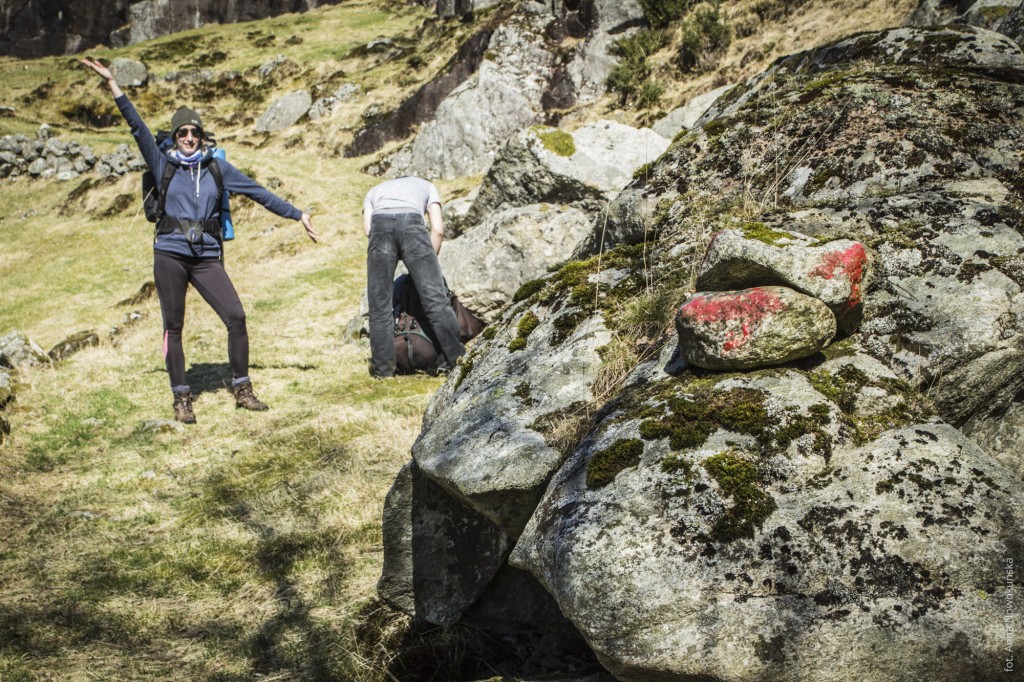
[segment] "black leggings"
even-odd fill
[[[237,293],[220,260],[216,259],[184,257],[155,250],[154,267],[154,278],[161,306],[164,332],[163,351],[172,390],[187,390],[182,335],[187,287],[190,282],[228,328],[228,356],[234,380],[248,376],[249,349],[245,314]]]

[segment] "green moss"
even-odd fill
[[[490,325],[485,328],[481,334],[481,337],[486,340],[493,340],[498,332],[498,327],[494,325]]]
[[[459,374],[455,386],[456,391],[460,387],[465,379],[472,371],[476,357],[479,351],[475,351],[462,357],[458,362]]]
[[[645,163],[633,171],[632,177],[634,180],[641,179],[646,179],[652,172],[656,166],[656,162]]]
[[[759,241],[769,245],[776,245],[780,240],[787,239],[792,239],[791,235],[781,231],[774,229],[763,223],[757,222],[746,222],[739,228],[745,238]]]
[[[667,474],[681,477],[685,482],[689,482],[693,477],[695,473],[693,463],[691,459],[679,453],[672,453],[663,460],[661,464],[661,470]]]
[[[594,454],[588,463],[586,481],[587,485],[591,487],[599,487],[609,484],[623,470],[638,464],[644,450],[644,443],[638,439],[620,439],[608,447]]]
[[[571,157],[576,151],[573,136],[563,131],[552,129],[545,132],[537,132],[537,135],[545,149],[553,153],[563,157]]]
[[[813,388],[834,403],[846,414],[852,414],[855,408],[857,396],[860,390],[871,382],[866,374],[852,365],[846,363],[834,374],[824,371],[813,372],[807,375]]]
[[[531,297],[543,289],[546,283],[545,279],[540,278],[528,281],[519,287],[513,296],[513,302],[517,303]]]
[[[520,319],[517,325],[517,336],[509,343],[509,351],[517,351],[525,349],[527,344],[527,339],[529,336],[539,324],[540,320],[532,311],[528,311]]]
[[[755,436],[760,440],[770,441],[770,421],[764,405],[765,393],[751,389],[737,388],[725,391],[697,387],[690,395],[674,396],[665,401],[668,415],[658,414],[641,422],[638,433],[646,440],[668,438],[670,447],[675,450],[690,449],[703,444],[710,435],[719,428]]]
[[[706,135],[710,138],[716,138],[723,134],[727,128],[726,123],[720,120],[712,120],[705,124],[703,128]]]
[[[728,542],[743,538],[753,538],[755,529],[760,528],[765,520],[778,508],[774,499],[760,488],[763,482],[756,465],[730,452],[715,454],[703,462],[703,466],[710,476],[717,484],[722,495],[731,498],[735,504],[726,510],[713,526],[711,534],[712,539],[722,542]]]

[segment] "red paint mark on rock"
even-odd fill
[[[850,286],[850,297],[847,303],[847,309],[853,308],[861,302],[861,284],[867,263],[867,256],[863,245],[857,243],[843,251],[834,251],[826,253],[819,264],[807,274],[812,277],[820,277],[831,280],[838,275],[846,277]]]
[[[740,348],[748,342],[753,329],[759,328],[766,317],[786,309],[788,305],[781,297],[776,294],[761,288],[753,288],[739,292],[698,294],[680,308],[679,316],[696,324],[710,325],[721,324],[740,328],[727,331],[723,351],[727,352]]]

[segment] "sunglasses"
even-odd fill
[[[176,138],[182,139],[190,135],[199,140],[202,136],[202,132],[200,129],[192,127],[187,128],[183,127],[177,130],[175,134]]]

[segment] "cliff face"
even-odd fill
[[[232,0],[106,0],[85,3],[68,0],[0,0],[0,54],[22,58],[34,58],[48,55],[76,53],[98,45],[122,46],[212,23],[230,23],[255,20],[292,12],[303,12],[321,5],[335,4],[338,0],[254,0],[243,2]]]

